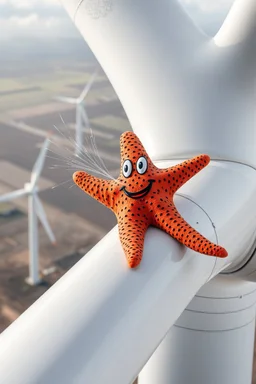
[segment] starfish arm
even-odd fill
[[[174,205],[163,204],[159,211],[155,215],[155,226],[163,230],[169,234],[181,243],[195,251],[206,255],[213,256],[221,257],[222,258],[228,255],[227,251],[222,247],[218,245],[211,242],[203,236],[188,224],[181,216],[178,212]]]
[[[82,190],[101,203],[107,207],[112,209],[113,202],[112,198],[112,194],[114,194],[113,189],[112,182],[108,180],[104,180],[88,174],[88,173],[82,171],[78,171],[73,174],[73,180]]]
[[[145,220],[141,219],[140,220],[135,218],[131,215],[126,217],[124,215],[118,217],[118,223],[119,235],[120,239],[128,264],[130,268],[134,268],[138,266],[142,260],[143,252],[144,240],[146,231],[149,225],[147,217]]]
[[[166,177],[166,174],[170,177],[172,178],[171,184],[172,184],[174,193],[176,191],[184,184],[200,171],[206,166],[208,165],[210,161],[210,157],[206,154],[202,154],[191,159],[185,161],[177,165],[164,170],[163,177]]]

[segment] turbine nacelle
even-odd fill
[[[24,193],[26,192],[27,195],[35,193],[38,193],[39,190],[37,186],[34,186],[30,183],[32,182],[28,182],[24,184]]]

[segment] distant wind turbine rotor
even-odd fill
[[[38,196],[39,191],[37,186],[44,164],[46,155],[50,142],[49,138],[46,138],[41,149],[32,171],[30,182],[26,183],[23,188],[0,196],[0,203],[11,201],[28,195],[28,210],[29,232],[29,277],[25,280],[31,285],[36,285],[40,283],[38,256],[39,253],[38,248],[38,217],[42,225],[52,244],[56,244],[56,240],[47,218],[46,214],[41,201]]]
[[[83,90],[78,98],[67,97],[63,96],[58,96],[53,99],[73,105],[76,105],[76,142],[75,153],[77,156],[81,152],[83,145],[83,125],[85,128],[89,127],[89,120],[88,115],[86,111],[85,104],[85,100],[97,76],[99,71],[98,66],[96,68]]]

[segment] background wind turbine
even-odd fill
[[[84,102],[86,97],[92,86],[95,79],[98,74],[98,68],[96,68],[82,92],[78,98],[67,97],[63,96],[58,96],[53,99],[75,105],[76,105],[76,140],[75,153],[77,156],[80,152],[82,148],[83,144],[83,126],[88,127],[89,125],[89,119],[86,111],[85,104]]]
[[[32,170],[30,182],[26,183],[23,188],[0,196],[0,203],[11,201],[21,197],[28,196],[28,209],[29,231],[29,276],[26,280],[31,286],[40,283],[39,271],[38,256],[38,222],[37,217],[39,218],[51,242],[55,245],[56,240],[48,221],[42,204],[38,196],[38,189],[37,184],[42,171],[50,140],[47,138],[44,142],[37,159]]]

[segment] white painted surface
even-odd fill
[[[255,244],[255,249],[250,258],[248,259],[247,263],[241,263],[241,267],[239,269],[239,265],[236,269],[235,267],[235,272],[233,272],[234,275],[239,277],[244,280],[254,282],[256,282],[256,246]]]
[[[134,131],[140,138],[154,160],[189,157],[201,152],[210,154],[211,158],[232,160],[256,166],[256,138],[255,133],[256,115],[255,102],[256,88],[255,75],[256,53],[256,0],[237,0],[223,28],[215,39],[208,38],[196,28],[176,0],[138,0],[134,2],[122,0],[95,1],[87,0],[61,0],[73,20],[76,11],[75,23],[105,71],[121,101]]]
[[[252,283],[246,283],[241,280],[218,275],[201,289],[195,296],[146,365],[139,376],[139,384],[185,384],[189,383],[226,384],[252,384],[252,364],[254,343],[255,319],[256,285]]]
[[[254,342],[255,323],[252,319],[250,322],[242,327],[231,330],[215,332],[209,331],[201,331],[173,326],[161,345],[149,361],[139,376],[139,384],[185,384],[189,383],[216,384],[252,384],[252,370]],[[225,321],[225,315],[222,315],[223,320]]]
[[[128,269],[118,236],[116,227],[43,296],[0,336],[0,362],[4,358],[5,364],[0,367],[0,380],[7,384],[18,384],[21,376],[26,383],[79,383],[110,384],[131,383],[174,323],[202,285],[221,270],[240,258],[242,249],[247,249],[251,242],[256,209],[256,179],[254,170],[246,166],[229,163],[213,162],[178,191],[182,194],[175,197],[175,202],[180,212],[188,222],[213,241],[217,240],[229,251],[229,257],[220,261],[194,252],[183,246],[162,231],[151,228],[147,232],[142,263],[136,271]]]

